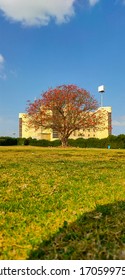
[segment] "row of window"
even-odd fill
[[[58,138],[58,132],[55,130],[53,130],[53,138]]]
[[[81,137],[79,136],[84,137],[90,137],[90,135],[89,133],[88,135],[83,133],[79,133],[76,131],[74,131],[74,136],[76,136]],[[19,118],[19,137],[22,137],[22,118]],[[55,130],[53,130],[53,138],[58,138],[58,132]],[[93,136],[91,134],[91,138],[92,137],[95,137],[95,134],[93,134]],[[90,129],[88,129],[88,132],[90,132]],[[93,132],[95,131],[94,129]],[[83,131],[85,131],[84,129]]]
[[[55,130],[53,130],[53,138],[58,138],[58,132]],[[86,135],[82,133],[78,133],[78,131],[74,131],[74,136],[78,136],[76,135],[81,136],[79,135],[84,136]],[[87,131],[90,132],[90,129],[87,130],[83,129],[83,132]],[[95,132],[95,129],[94,129],[92,130],[91,131],[91,132]],[[91,134],[88,134],[88,138],[90,135]],[[92,136],[95,137],[95,134]]]
[[[89,135],[85,134],[78,134],[78,136],[85,137],[91,137],[89,136],[94,137],[95,137],[95,134],[92,135],[88,134]]]
[[[89,136],[94,137],[95,137],[95,134],[92,135],[88,134],[89,135],[85,134],[80,133],[82,134],[78,133],[80,134],[76,134],[76,130],[74,133],[74,137],[75,136],[81,137],[79,136],[84,137],[91,137]],[[57,131],[53,131],[53,138],[58,138],[58,132]]]
[[[22,138],[22,118],[19,118],[19,137]]]

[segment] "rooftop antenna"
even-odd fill
[[[103,93],[105,92],[105,88],[104,85],[102,85],[98,87],[98,91],[101,95],[101,107],[103,107]]]

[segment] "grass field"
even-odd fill
[[[14,260],[25,259],[117,259],[125,259],[125,150],[103,150],[99,149],[61,148],[52,148],[20,147],[0,147],[0,259],[4,260],[16,259]]]

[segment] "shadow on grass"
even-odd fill
[[[59,229],[57,233],[52,236],[49,240],[45,240],[40,244],[39,244],[37,249],[31,251],[28,259],[33,260],[33,259],[40,260],[72,260],[77,259],[75,260],[95,259],[93,260],[104,259],[125,259],[125,202],[123,201],[114,204],[102,205],[98,205],[95,211],[83,214],[77,220],[70,224],[65,221],[63,227]]]

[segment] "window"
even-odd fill
[[[58,132],[55,130],[53,130],[53,138],[58,138]]]

